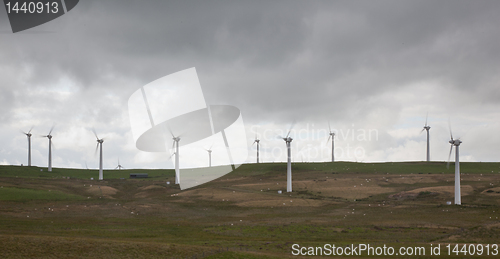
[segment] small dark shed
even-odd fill
[[[130,176],[130,178],[148,178],[148,174],[146,173],[131,173]]]

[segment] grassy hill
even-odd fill
[[[173,170],[104,170],[104,181],[97,181],[98,170],[90,170],[54,168],[52,173],[38,167],[0,166],[0,249],[4,258],[55,257],[102,258],[275,258],[292,257],[292,245],[309,246],[365,244],[399,247],[420,246],[427,249],[424,257],[429,257],[430,244],[494,244],[500,240],[499,206],[500,188],[500,163],[461,163],[462,206],[446,205],[446,201],[453,201],[454,164],[448,170],[443,162],[364,163],[336,162],[332,163],[293,163],[293,193],[278,194],[278,190],[286,191],[286,163],[246,164],[218,179],[191,189],[181,191],[178,186],[164,184],[175,179]],[[148,173],[148,179],[128,179],[129,173]]]

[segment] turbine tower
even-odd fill
[[[426,115],[426,120],[425,125],[422,130],[421,132],[424,132],[422,131],[426,130],[427,136],[427,152],[426,161],[429,162],[430,160],[430,153],[429,136],[429,131],[431,127],[427,125],[427,117]]]
[[[209,149],[205,150],[208,152],[209,158],[209,167],[211,167],[211,155],[212,151],[210,147]]]
[[[332,143],[332,154],[331,152],[332,162],[334,162],[335,161],[334,156],[334,141],[335,133],[331,130],[330,123],[328,123],[329,127],[329,137],[327,141],[327,144],[331,137]]]
[[[51,172],[52,170],[52,158],[51,149],[52,143],[51,141],[52,137],[51,133],[54,127],[54,125],[50,130],[48,134],[48,135],[43,136],[43,137],[47,137],[49,140],[49,147],[48,164],[48,171]]]
[[[94,129],[93,132],[95,136],[97,141],[96,149],[96,153],[99,147],[100,152],[99,167],[99,180],[103,180],[103,162],[102,149],[102,145],[104,141],[104,139],[99,139],[95,131]]]
[[[33,127],[26,133],[27,132],[22,132],[27,136],[28,142],[28,166],[31,166],[31,136],[32,136],[31,132]]]
[[[257,134],[255,138],[255,139],[252,145],[256,143],[257,143],[257,147],[256,145],[257,151],[257,157],[256,162],[259,163],[259,145],[260,141],[257,137]]]
[[[455,204],[457,205],[461,205],[461,200],[460,179],[460,174],[459,153],[459,147],[462,142],[460,139],[453,139],[452,132],[451,133],[451,128],[450,126],[450,130],[451,140],[448,142],[451,144],[450,149],[449,157],[447,167],[449,167],[449,164],[452,152],[453,146],[455,146],[456,155],[455,158]]]
[[[281,138],[285,141],[287,148],[287,192],[292,192],[292,180],[291,161],[291,143],[293,139],[290,137],[289,136],[292,129],[295,123],[293,123],[289,130],[287,135],[285,136],[287,137]]]
[[[179,136],[175,137],[171,132],[173,138],[172,138],[174,142],[172,147],[173,149],[175,145],[175,154],[174,152],[175,158],[175,184],[180,184],[180,180],[179,163],[179,144],[180,138]]]

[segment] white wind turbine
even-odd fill
[[[260,141],[257,137],[257,136],[256,134],[255,139],[252,145],[256,143],[257,143],[257,147],[256,145],[257,151],[257,157],[256,162],[259,163],[259,151]]]
[[[122,166],[121,166],[119,159],[118,157],[118,159],[118,164],[116,168],[115,167],[115,171],[116,169],[120,170],[125,168]]]
[[[22,132],[27,136],[28,142],[28,166],[31,166],[31,136],[32,136],[31,132],[33,128],[32,126],[31,129],[26,133],[27,132]]]
[[[51,142],[52,137],[51,133],[53,130],[54,126],[52,126],[52,127],[47,135],[41,136],[43,137],[47,137],[49,140],[49,148],[48,165],[48,171],[51,172],[52,170],[52,152],[51,154],[52,140]]]
[[[426,130],[427,136],[427,150],[426,161],[429,162],[430,160],[430,153],[429,136],[429,131],[431,127],[427,125],[427,120],[428,116],[426,116],[426,120],[425,125],[422,130],[421,132],[424,132],[422,131]]]
[[[212,149],[211,151],[212,146],[208,149],[204,149],[208,152],[209,160],[209,167],[211,167],[211,157]]]
[[[104,139],[99,139],[94,129],[93,128],[93,132],[96,138],[97,142],[95,153],[97,153],[98,147],[100,151],[99,168],[99,180],[103,180],[103,166],[102,145],[104,141]]]
[[[285,138],[279,137],[281,138],[285,141],[287,148],[287,192],[292,192],[292,181],[291,162],[291,143],[293,139],[290,137],[289,136],[292,129],[294,125],[294,123],[293,123],[290,128]]]
[[[332,161],[333,162],[335,161],[334,156],[334,141],[335,133],[331,130],[330,123],[328,123],[329,129],[329,137],[327,141],[327,144],[331,137],[332,145],[332,149],[331,153]]]
[[[169,128],[169,131],[172,136],[173,141],[172,146],[172,150],[175,146],[175,151],[170,157],[173,155],[175,155],[175,184],[180,184],[180,180],[179,163],[179,142],[181,139],[179,134],[179,136],[175,136]]]
[[[460,179],[460,174],[459,153],[459,147],[462,142],[460,139],[453,139],[451,128],[451,125],[450,127],[450,132],[451,140],[448,142],[451,144],[450,149],[449,157],[447,166],[449,169],[449,164],[452,152],[453,146],[455,146],[456,153],[455,164],[455,204],[457,205],[461,205],[461,200]]]

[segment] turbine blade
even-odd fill
[[[426,128],[423,128],[420,133],[422,133],[425,129]]]
[[[428,112],[427,112],[425,124],[425,126],[427,126],[428,116]]]
[[[332,131],[331,132],[330,122],[328,121],[329,132],[331,133]]]
[[[327,141],[325,145],[328,144],[329,140],[330,142],[331,135],[329,135],[329,139],[328,137]]]
[[[92,132],[93,132],[97,140],[99,140],[98,136],[94,128],[92,128]]]
[[[95,157],[97,155],[98,147],[99,147],[99,143],[97,143],[94,155]]]
[[[447,169],[449,169],[449,165],[452,152],[453,145],[451,145],[450,148],[449,156],[447,164]]]
[[[451,138],[452,141],[453,139],[453,137],[452,132],[450,118],[448,121],[449,125],[449,129]]]
[[[31,132],[34,127],[33,125],[28,132],[29,134]]]
[[[50,130],[48,135],[51,135],[51,133],[53,130],[55,125],[53,125]]]
[[[294,120],[291,125],[290,127],[287,135],[286,138],[288,138],[291,132],[291,131],[295,125],[296,123],[296,121]]]
[[[175,137],[169,125],[167,123],[166,125],[167,129],[170,134],[171,134],[172,138],[176,138]]]

